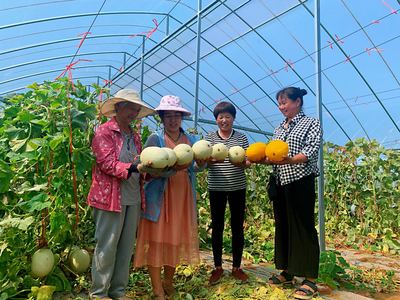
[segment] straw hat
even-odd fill
[[[129,102],[137,104],[141,106],[141,108],[137,118],[142,118],[151,115],[155,113],[155,111],[142,101],[139,96],[138,92],[132,89],[122,89],[117,92],[114,96],[106,100],[103,104],[100,109],[101,114],[107,117],[112,117],[116,115],[115,104],[122,102]]]
[[[154,109],[157,111],[175,111],[182,112],[184,116],[189,116],[192,114],[182,106],[180,98],[177,96],[170,95],[162,96],[159,106]]]

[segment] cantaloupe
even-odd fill
[[[266,146],[265,150],[265,154],[269,160],[277,162],[281,161],[286,157],[288,156],[289,151],[289,147],[287,143],[281,140],[274,140],[269,142]]]
[[[246,155],[250,161],[254,162],[258,162],[264,159],[265,157],[265,152],[266,144],[262,142],[257,142],[252,144],[247,148],[246,153]]]
[[[229,149],[228,153],[229,159],[232,163],[240,163],[244,161],[246,156],[246,153],[244,149],[240,146],[234,146],[230,148]]]
[[[186,165],[190,163],[193,159],[194,158],[194,154],[191,146],[187,144],[178,144],[178,145],[173,148],[175,149],[173,149],[177,157],[177,164],[180,165]]]
[[[68,256],[68,264],[72,271],[76,273],[77,274],[81,274],[87,271],[90,265],[91,257],[90,259],[90,254],[85,249],[77,248],[72,248],[72,249]]]
[[[32,262],[31,266],[32,274],[37,277],[42,278],[48,275],[52,270],[54,266],[54,256],[51,250],[46,248],[41,248],[34,253],[32,257]]]
[[[143,164],[147,166],[150,162],[152,162],[151,163],[150,167],[157,169],[162,169],[168,166],[169,162],[169,156],[167,152],[163,149],[159,147],[153,146],[148,147],[144,148],[140,155],[140,159]]]
[[[173,149],[166,147],[161,148],[166,151],[168,153],[169,157],[168,163],[168,167],[173,167],[171,166],[175,165],[176,161],[177,161],[177,157],[174,151],[173,150]]]
[[[223,161],[228,155],[228,149],[225,144],[221,143],[218,143],[212,146],[212,153],[211,157],[216,160],[219,161]]]
[[[194,158],[200,160],[206,160],[210,158],[212,153],[212,147],[211,143],[205,140],[201,140],[196,142],[195,142],[192,147],[192,149],[194,153]]]

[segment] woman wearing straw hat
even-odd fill
[[[135,267],[147,266],[150,274],[154,296],[158,299],[164,299],[174,293],[173,280],[176,264],[199,264],[199,253],[195,188],[195,178],[194,171],[200,170],[197,165],[204,165],[203,161],[183,166],[177,166],[146,183],[145,187],[146,201],[146,209],[140,222],[134,263]],[[191,145],[196,141],[196,137],[187,133],[181,128],[182,116],[189,116],[190,112],[183,108],[179,98],[171,95],[163,96],[159,106],[155,109],[160,115],[163,125],[163,130],[149,136],[145,146],[153,146],[173,148],[177,145],[183,143]],[[164,266],[164,280],[161,279],[161,270]]]
[[[150,115],[155,112],[143,102],[136,91],[128,89],[122,89],[102,105],[100,113],[112,119],[99,126],[92,141],[92,147],[96,160],[96,164],[93,171],[91,188],[88,197],[88,203],[93,209],[93,213],[96,229],[95,234],[96,244],[92,264],[92,288],[90,292],[91,299],[130,299],[125,294],[125,289],[128,283],[130,263],[135,242],[137,225],[140,217],[141,207],[144,203],[142,179],[139,173],[143,167],[139,162],[139,155],[141,151],[141,144],[140,135],[131,128],[132,121]]]

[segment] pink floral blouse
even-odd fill
[[[115,117],[103,124],[97,129],[92,142],[92,149],[96,159],[96,164],[92,173],[92,182],[87,201],[90,206],[103,210],[121,212],[121,193],[120,186],[121,180],[127,179],[128,175],[128,170],[131,164],[118,161],[123,143],[123,138]],[[141,154],[141,142],[139,133],[134,133],[134,142],[138,154]],[[144,209],[143,176],[140,177],[142,210]],[[138,155],[135,161],[139,159]]]

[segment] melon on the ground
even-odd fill
[[[162,169],[168,166],[169,162],[169,156],[167,152],[163,149],[159,147],[153,146],[148,147],[144,148],[140,155],[140,159],[142,164],[147,165],[151,162],[151,167],[157,169]]]
[[[286,157],[288,156],[289,151],[289,147],[287,143],[281,140],[273,140],[268,143],[265,149],[265,154],[269,160],[277,162],[281,161]]]
[[[228,152],[229,160],[233,163],[240,163],[244,161],[246,156],[246,153],[244,149],[240,146],[234,146],[230,148]]]
[[[265,157],[265,152],[266,144],[262,142],[257,142],[252,144],[247,148],[246,153],[246,155],[250,161],[254,162],[258,162],[264,159]]]
[[[194,158],[197,159],[202,160],[206,160],[210,158],[212,153],[212,146],[210,142],[205,140],[202,140],[195,142],[192,147],[192,149],[194,153]]]
[[[31,268],[33,275],[37,277],[42,278],[48,275],[52,270],[54,266],[54,256],[51,250],[46,248],[41,248],[34,253],[32,257],[32,263]]]
[[[176,163],[177,159],[175,152],[174,153],[173,149],[166,147],[161,148],[166,151],[168,153],[169,157],[168,163],[168,167],[172,167]]]
[[[194,154],[191,146],[187,144],[180,144],[176,146],[173,149],[177,157],[177,164],[180,165],[186,165],[190,163],[193,159],[194,158]]]
[[[228,155],[228,149],[225,144],[221,143],[218,143],[212,146],[212,153],[211,157],[216,160],[219,161],[223,161]]]

